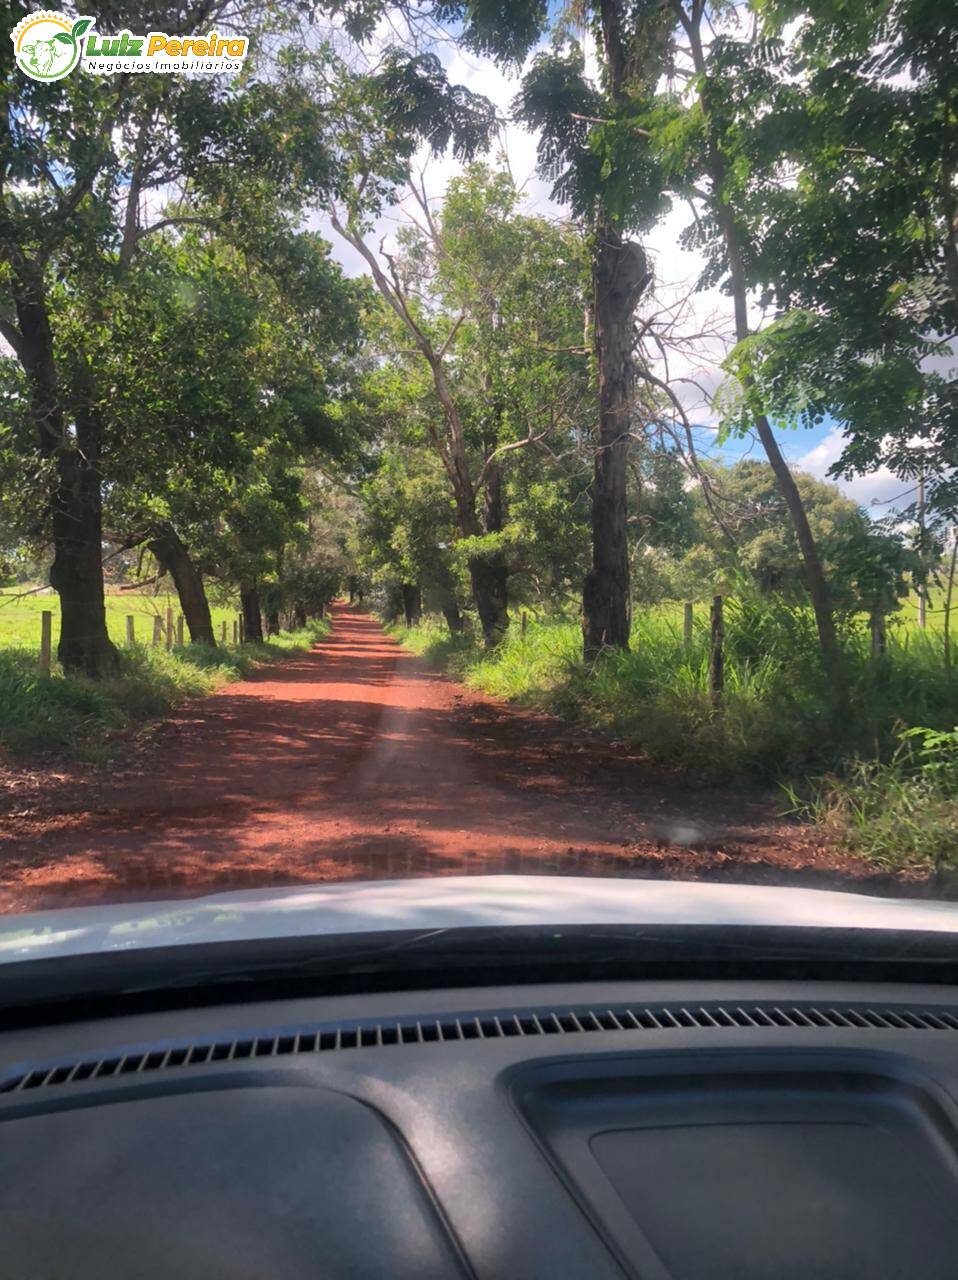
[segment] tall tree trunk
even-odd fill
[[[462,615],[454,593],[442,593],[441,609],[451,635],[456,636],[462,633],[464,624]]]
[[[240,591],[241,608],[243,617],[245,641],[263,643],[263,638],[262,620],[258,590],[255,584],[241,584]]]
[[[599,401],[591,499],[592,563],[583,585],[583,644],[585,661],[593,661],[605,647],[628,648],[631,619],[627,530],[626,486],[630,422],[633,394],[632,319],[641,294],[651,278],[644,253],[636,243],[624,242],[613,215],[601,204],[596,219],[592,273],[594,301],[594,339],[598,381]],[[598,7],[609,94],[614,108],[623,105],[626,84],[626,55],[617,0],[600,0]]]
[[[839,713],[847,703],[847,680],[836,631],[830,593],[818,549],[797,484],[776,440],[767,416],[760,411],[753,416],[756,430],[786,504],[802,556],[818,633],[820,651],[833,709]],[[708,133],[708,162],[713,208],[726,249],[733,297],[736,339],[739,343],[750,336],[747,308],[747,284],[742,252],[741,231],[725,195],[725,159],[720,142],[713,134],[709,109],[707,68],[701,38],[702,7],[695,10],[698,16],[692,20],[678,3],[679,18],[688,34],[694,67],[700,83],[699,98]],[[746,394],[754,390],[754,383],[746,374],[741,381]]]
[[[818,633],[820,651],[833,705],[838,709],[844,705],[847,694],[845,671],[836,631],[829,587],[820,558],[816,541],[797,485],[789,467],[780,450],[768,420],[764,413],[755,416],[756,429],[786,503],[801,551]]]
[[[637,303],[650,278],[644,253],[638,245],[623,241],[611,218],[603,214],[598,219],[593,272],[595,324],[595,347],[598,375],[599,413],[594,455],[591,510],[592,536],[592,564],[583,586],[583,631],[585,660],[592,661],[606,647],[628,648],[631,622],[627,530],[627,477],[628,447],[634,383],[632,359],[632,320]]]
[[[887,645],[886,620],[886,615],[883,604],[876,604],[872,610],[870,616],[871,654],[872,660],[878,660],[885,654]]]
[[[52,497],[52,525],[54,556],[49,579],[60,600],[61,628],[57,655],[65,671],[79,673],[96,679],[108,677],[118,670],[119,656],[109,637],[106,623],[102,552],[102,513],[100,472],[88,455],[81,456],[82,445],[78,439],[78,448],[62,446],[55,455],[55,482]]]
[[[469,562],[470,578],[475,602],[485,642],[490,648],[501,641],[509,626],[508,601],[508,588],[509,570],[506,558],[501,551],[474,557]],[[483,495],[483,531],[489,535],[503,531],[505,512],[500,468],[497,461],[487,462]]]
[[[501,641],[508,627],[507,594],[507,572],[501,565],[486,557],[478,556],[470,558],[468,565],[473,597],[479,617],[485,643],[489,647],[493,647]]]
[[[38,268],[35,278],[18,280],[15,300],[20,332],[15,350],[29,380],[32,415],[37,428],[40,453],[53,464],[50,504],[54,555],[49,581],[60,597],[61,619],[58,657],[65,670],[101,679],[114,673],[119,665],[118,653],[110,640],[106,624],[102,552],[102,500],[100,464],[101,443],[97,421],[92,415],[76,420],[74,437],[69,436],[59,397],[52,336]]]
[[[172,525],[164,523],[155,527],[147,546],[155,557],[160,568],[171,575],[177,592],[181,610],[189,630],[191,643],[216,646],[210,610],[202,578],[191,558],[187,549]]]
[[[403,583],[401,587],[405,623],[408,628],[414,625],[421,619],[422,609],[421,590],[417,584]]]

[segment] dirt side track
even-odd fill
[[[436,874],[503,872],[662,876],[847,887],[873,892],[908,891],[863,863],[823,846],[817,833],[778,817],[774,798],[697,786],[596,735],[586,735],[547,716],[512,709],[428,671],[363,612],[336,605],[332,634],[314,648],[180,710],[124,770],[61,777],[9,775],[0,825],[0,912],[112,900],[172,897],[239,887]]]

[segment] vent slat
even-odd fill
[[[718,1033],[729,1030],[866,1030],[885,1033],[907,1031],[958,1032],[958,1010],[899,1007],[777,1005],[756,1003],[747,1005],[609,1007],[520,1010],[385,1022],[373,1019],[348,1025],[325,1025],[299,1030],[255,1033],[243,1038],[134,1048],[111,1055],[30,1066],[0,1081],[0,1093],[11,1093],[185,1067],[353,1049],[432,1045],[438,1043],[591,1033],[696,1030]]]
[[[896,1018],[895,1015],[887,1013],[881,1013],[871,1010],[866,1010],[861,1015],[865,1022],[869,1025],[884,1029],[906,1026],[909,1026],[901,1019]]]
[[[835,1009],[829,1009],[827,1012],[827,1017],[829,1021],[827,1025],[836,1025],[846,1027],[852,1027],[856,1025],[855,1023]]]
[[[920,1017],[924,1024],[932,1029],[941,1030],[949,1029],[948,1023],[938,1016],[924,1009],[920,1015],[914,1015]]]
[[[787,1014],[783,1011],[776,1010],[776,1012],[782,1012],[783,1016],[788,1018],[792,1024],[802,1027],[808,1027],[816,1025],[813,1020],[806,1015],[801,1009],[795,1008],[788,1008]]]
[[[897,1019],[899,1024],[904,1026],[922,1030],[926,1029],[930,1029],[930,1023],[924,1016],[912,1011],[905,1010],[899,1015],[887,1010],[883,1016],[890,1019]]]
[[[695,1011],[696,1022],[700,1026],[710,1028],[716,1028],[722,1026],[708,1010],[700,1008]]]

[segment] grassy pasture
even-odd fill
[[[223,683],[243,677],[254,665],[297,650],[307,650],[329,627],[316,621],[302,631],[281,633],[265,644],[232,645],[232,624],[238,613],[228,606],[213,606],[214,633],[219,637],[223,621],[227,623],[227,646],[152,646],[153,618],[165,619],[168,606],[179,616],[175,596],[132,593],[112,594],[107,597],[107,617],[111,638],[121,647],[121,672],[105,682],[63,675],[54,658],[51,675],[43,676],[39,669],[41,612],[52,611],[54,656],[58,637],[59,612],[57,595],[10,593],[0,595],[0,764],[45,758],[107,762],[123,751],[123,742],[187,699],[207,694]],[[126,641],[126,616],[134,616],[135,643],[131,648]]]
[[[8,590],[0,593],[0,649],[39,649],[42,610],[52,611],[53,648],[55,652],[59,636],[59,601],[55,593],[29,593]],[[147,645],[151,642],[154,617],[159,616],[165,621],[167,608],[174,609],[174,619],[180,613],[177,596],[165,592],[158,595],[136,592],[110,593],[106,598],[107,623],[111,638],[118,645],[126,645],[126,616],[133,616],[136,642]],[[232,637],[232,622],[237,616],[238,606],[211,605],[215,633],[219,638],[221,622],[227,621],[229,641]]]

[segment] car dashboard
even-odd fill
[[[172,1010],[7,1031],[0,1035],[0,1276],[28,1280],[128,1278],[423,1280],[641,1277],[645,1280],[954,1277],[958,1247],[958,988],[880,983],[625,981],[351,995]]]

